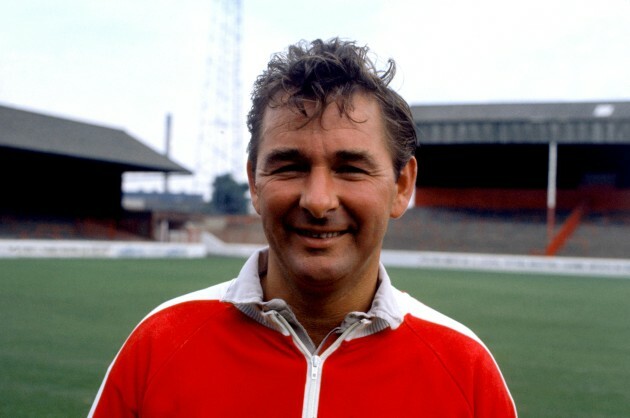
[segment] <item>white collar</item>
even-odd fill
[[[300,331],[304,331],[285,302],[278,299],[270,301],[264,301],[259,272],[266,271],[268,248],[264,248],[255,252],[245,263],[236,279],[233,281],[222,300],[233,304],[243,312],[264,325],[270,326],[264,312],[272,310],[280,312],[291,319],[290,323]],[[403,322],[403,316],[394,296],[394,290],[390,279],[383,265],[379,263],[379,284],[370,308],[368,312],[349,312],[340,327],[341,331],[358,320],[368,319],[372,324],[363,330],[359,336],[368,335],[382,330],[389,327],[395,329]]]

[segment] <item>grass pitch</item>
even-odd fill
[[[407,269],[388,269],[396,286],[473,329],[489,347],[500,365],[511,390],[522,418],[569,417],[626,417],[630,415],[630,392],[627,388],[630,381],[630,281],[602,278]],[[165,300],[234,277],[244,261],[230,258],[209,258],[198,260],[0,260],[0,417],[85,417],[108,365],[131,330],[147,312]]]

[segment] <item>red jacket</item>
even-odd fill
[[[258,253],[245,264],[237,279],[172,300],[154,310],[134,330],[110,367],[90,412],[90,417],[277,417],[338,418],[361,417],[445,417],[510,418],[516,416],[515,407],[504,380],[489,351],[471,331],[392,287],[385,271],[381,266],[379,288],[369,313],[350,313],[339,330],[339,337],[320,354],[283,301],[262,302],[262,291],[257,277]]]

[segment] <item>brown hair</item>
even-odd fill
[[[393,159],[393,164],[396,176],[408,161],[415,155],[416,141],[415,127],[409,106],[401,96],[388,86],[396,72],[395,62],[389,59],[385,71],[378,71],[368,56],[368,47],[357,47],[354,42],[334,38],[325,42],[319,39],[309,43],[302,41],[289,47],[286,53],[273,55],[266,69],[256,80],[252,95],[252,107],[248,115],[247,123],[251,136],[248,148],[248,158],[255,170],[264,113],[268,107],[281,106],[291,106],[308,118],[307,122],[321,117],[327,105],[335,101],[341,113],[347,117],[352,108],[352,98],[355,93],[362,92],[373,96],[380,105]],[[306,115],[305,102],[314,103],[315,109],[311,115]]]

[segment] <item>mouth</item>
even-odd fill
[[[298,230],[296,231],[299,235],[311,238],[322,239],[327,239],[336,237],[340,236],[346,232],[339,231],[333,232],[317,232],[305,230]]]
[[[302,225],[302,227],[296,225],[290,228],[296,234],[302,237],[317,240],[328,240],[340,237],[350,232],[348,229],[334,228],[334,230],[329,226],[326,228],[319,227],[319,228],[309,225]]]

